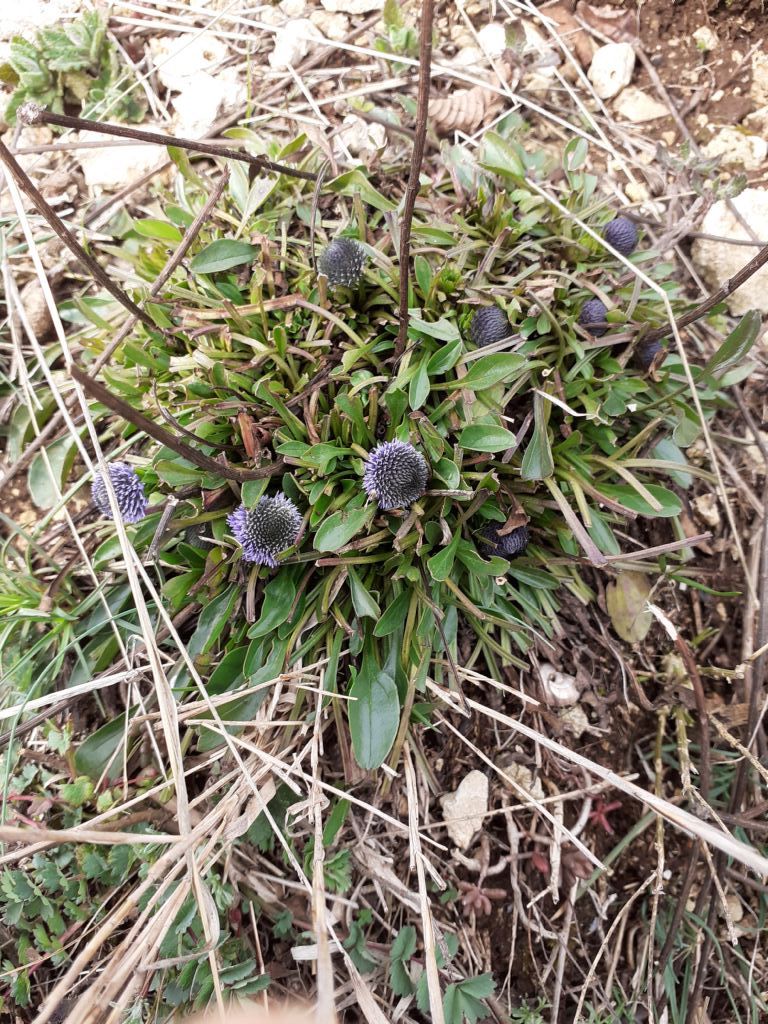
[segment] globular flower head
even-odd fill
[[[624,256],[630,255],[636,247],[638,240],[638,230],[636,224],[626,216],[618,216],[608,223],[604,229],[603,236],[611,246]]]
[[[362,275],[366,259],[365,250],[359,242],[346,236],[339,236],[331,241],[320,256],[319,263],[319,269],[328,279],[329,284],[333,287],[339,286],[352,287],[358,283]]]
[[[594,337],[599,337],[605,334],[608,329],[608,326],[594,326],[604,323],[606,319],[607,311],[606,307],[600,299],[593,298],[583,304],[579,317],[579,323],[589,331]]]
[[[650,341],[639,342],[635,351],[635,358],[638,365],[645,371],[651,371],[656,369],[663,360],[666,354],[666,348],[661,341],[655,340]]]
[[[148,503],[141,480],[132,466],[122,462],[114,462],[108,465],[109,476],[113,487],[122,521],[128,525],[142,520],[146,514]],[[105,481],[100,473],[95,476],[92,486],[92,498],[102,515],[109,519],[113,518]]]
[[[369,455],[363,480],[364,489],[369,496],[376,499],[381,509],[388,510],[407,507],[424,494],[429,476],[429,468],[425,459],[413,446],[397,440],[380,443]]]
[[[277,556],[284,550],[294,544],[298,536],[303,518],[293,503],[281,493],[274,496],[263,496],[254,507],[249,509],[242,504],[227,517],[227,522],[235,538],[242,548],[244,560],[250,562],[275,568],[278,564]]]
[[[473,314],[470,324],[470,336],[472,343],[479,347],[491,345],[508,337],[512,333],[506,314],[497,306],[482,307]]]
[[[507,534],[499,535],[497,528],[493,526],[487,528],[484,532],[483,536],[488,546],[493,548],[495,554],[503,558],[510,559],[516,557],[524,552],[528,545],[530,537],[528,524],[523,524]]]

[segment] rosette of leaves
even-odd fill
[[[404,710],[412,723],[429,721],[428,678],[449,689],[460,685],[452,670],[461,655],[496,679],[506,665],[524,665],[534,632],[553,637],[563,603],[594,599],[589,568],[622,551],[627,529],[644,541],[646,519],[679,517],[683,493],[697,471],[684,455],[699,431],[681,369],[671,353],[654,378],[622,365],[615,347],[576,329],[579,312],[592,295],[583,280],[610,285],[612,316],[618,323],[633,297],[633,281],[616,282],[615,260],[572,220],[525,184],[531,178],[545,179],[554,167],[516,142],[509,123],[505,134],[489,131],[476,155],[448,147],[443,152],[462,194],[445,185],[431,214],[429,195],[422,195],[413,231],[414,269],[406,351],[397,366],[391,360],[397,335],[393,280],[378,268],[396,257],[386,223],[395,203],[358,169],[329,183],[342,203],[358,195],[369,215],[368,237],[383,253],[354,307],[330,311],[319,306],[304,210],[312,188],[281,177],[254,184],[235,169],[223,200],[226,217],[269,239],[285,279],[270,277],[249,243],[225,237],[223,221],[204,229],[187,269],[179,269],[152,308],[160,327],[173,326],[177,349],[170,359],[165,337],[141,327],[114,352],[109,385],[130,402],[168,409],[202,451],[221,451],[232,465],[278,466],[272,478],[245,482],[239,496],[217,475],[152,442],[141,453],[151,461],[141,475],[150,493],[185,488],[184,508],[174,515],[162,553],[168,572],[162,595],[174,616],[193,605],[188,650],[206,676],[209,692],[233,694],[219,710],[231,728],[252,718],[268,691],[255,689],[298,663],[323,663],[325,687],[356,698],[344,704],[356,759],[367,770],[398,758]],[[244,570],[226,520],[241,502],[247,509],[277,491],[307,516],[300,549],[281,554],[277,566],[252,563]],[[123,254],[140,276],[151,282],[207,195],[193,168],[177,158],[185,189],[167,206],[167,220],[143,220],[124,227]],[[409,446],[423,457],[429,472],[418,500],[382,507],[364,485],[371,454],[382,443]],[[722,399],[722,386],[750,371],[747,353],[759,329],[748,317],[709,363],[693,370],[709,415]],[[583,169],[583,148],[569,144],[563,159],[570,213],[598,225],[597,180]],[[478,304],[501,299],[515,350],[491,353],[473,345],[465,328]],[[501,546],[487,543],[513,516],[530,521],[530,542],[502,557]],[[627,326],[664,323],[664,306],[644,288]],[[668,264],[648,260],[645,271],[677,302]],[[185,530],[197,522],[206,524],[211,538],[203,549],[184,543]],[[153,514],[137,527],[134,544],[149,545],[158,521]],[[196,725],[199,750],[222,743],[219,734]],[[100,350],[99,327],[83,329],[80,344]],[[463,245],[461,274],[453,264],[459,234]],[[520,266],[540,268],[521,286]],[[677,554],[670,554],[667,571],[675,576]]]
[[[54,25],[39,30],[34,43],[18,35],[12,39],[8,61],[0,67],[0,80],[15,89],[2,115],[9,124],[15,123],[16,110],[24,101],[33,101],[57,113],[63,113],[66,105],[79,107],[82,117],[96,117],[105,111],[110,120],[141,122],[146,111],[146,101],[142,90],[128,87],[133,84],[131,71],[120,62],[116,49],[106,36],[106,23],[98,11],[84,11],[79,18],[66,25]]]

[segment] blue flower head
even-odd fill
[[[478,347],[483,347],[503,340],[511,335],[512,331],[509,321],[504,311],[497,306],[493,305],[479,308],[472,316],[469,330],[471,341]]]
[[[266,565],[272,568],[278,567],[278,554],[294,544],[298,536],[302,521],[301,514],[290,500],[281,493],[274,496],[263,496],[254,507],[249,509],[242,504],[227,517],[227,522],[236,540],[242,548],[244,560],[259,565]]]
[[[319,259],[319,270],[326,276],[331,287],[341,286],[352,287],[358,283],[362,275],[366,259],[365,250],[359,242],[346,236],[339,236],[331,241],[325,249]]]
[[[397,440],[380,443],[369,455],[363,480],[363,485],[368,496],[376,499],[380,507],[384,510],[407,507],[424,494],[429,476],[429,470],[426,460],[413,446]]]
[[[638,240],[638,230],[636,224],[626,216],[618,216],[608,223],[605,228],[603,234],[604,240],[625,257],[630,255],[636,247]]]
[[[606,322],[607,309],[603,302],[596,297],[585,302],[581,309],[578,321],[581,326],[585,327],[587,331],[595,337],[599,337],[605,334],[609,326],[597,326]]]
[[[524,524],[503,535],[499,535],[497,527],[491,526],[484,531],[483,538],[487,545],[493,548],[493,553],[502,558],[511,559],[516,557],[524,552],[528,545],[530,537],[528,524]]]
[[[109,463],[108,469],[110,480],[114,489],[118,507],[122,521],[127,524],[133,524],[143,519],[146,514],[148,503],[141,480],[132,466],[122,462]],[[102,476],[99,472],[95,477],[92,486],[92,498],[102,515],[109,519],[113,518],[106,485]]]

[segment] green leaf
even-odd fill
[[[426,360],[422,360],[410,381],[409,388],[409,404],[411,409],[415,411],[422,407],[429,395],[430,389],[430,385],[428,373],[428,365]]]
[[[414,272],[422,294],[426,297],[429,293],[432,281],[432,274],[430,266],[427,260],[422,255],[417,255],[414,259]]]
[[[481,357],[470,364],[467,374],[456,382],[463,389],[479,391],[502,382],[507,382],[520,375],[520,371],[524,370],[527,361],[523,355],[505,353],[498,353]]]
[[[289,572],[284,571],[277,574],[265,587],[260,617],[248,631],[249,639],[268,635],[288,620],[288,615],[295,599],[296,591],[295,584]]]
[[[659,503],[661,508],[655,511],[637,492],[634,488],[628,485],[618,485],[600,484],[600,492],[633,510],[645,516],[666,518],[679,515],[682,510],[682,502],[673,492],[659,485],[651,484],[645,484],[647,489]]]
[[[515,447],[517,442],[514,434],[505,428],[492,424],[477,423],[469,425],[463,429],[459,438],[459,443],[463,448],[474,451],[487,452],[491,453],[503,451]]]
[[[539,394],[534,394],[534,428],[532,438],[525,452],[521,467],[521,477],[526,480],[541,480],[552,475],[554,471],[554,464],[548,434],[548,423],[551,404],[543,399]]]
[[[375,512],[374,507],[352,510],[340,510],[334,513],[322,522],[315,535],[315,550],[322,552],[336,552],[350,541],[361,530],[370,522]]]
[[[756,341],[762,326],[761,314],[755,310],[749,310],[742,318],[737,326],[728,336],[704,367],[704,373],[710,375],[720,374],[731,367],[743,360]]]
[[[379,619],[381,612],[379,606],[371,594],[363,584],[354,568],[350,565],[347,571],[354,610],[359,618],[368,617]]]
[[[88,736],[78,748],[75,754],[75,768],[79,775],[85,775],[94,780],[98,780],[122,743],[126,727],[126,713],[124,712]],[[117,778],[122,772],[121,756],[114,756],[110,770],[109,779]]]
[[[59,502],[58,496],[63,489],[64,482],[74,461],[76,449],[71,437],[67,436],[48,445],[43,452],[37,453],[33,459],[28,472],[28,484],[30,495],[35,505],[44,510],[54,508]]]
[[[156,219],[143,219],[134,222],[134,229],[140,236],[178,243],[182,240],[182,234],[176,226],[168,222]]]
[[[514,147],[497,133],[490,131],[485,134],[480,159],[480,165],[491,171],[515,177],[524,177],[525,173],[522,161]]]
[[[243,668],[249,645],[245,645],[233,649],[228,652],[217,666],[208,680],[206,688],[209,695],[216,695],[227,691],[239,685],[243,678]]]
[[[195,631],[188,643],[188,654],[193,658],[210,650],[229,622],[235,605],[240,596],[240,588],[234,584],[205,606],[199,616]]]
[[[438,581],[443,581],[450,576],[461,538],[460,532],[457,531],[448,545],[429,558],[427,564],[431,576]]]
[[[357,762],[364,770],[373,770],[382,764],[390,750],[398,731],[400,715],[400,706],[397,688],[394,678],[379,666],[372,653],[367,651],[356,679],[349,691],[349,720],[353,751]]]
[[[381,212],[387,212],[396,209],[396,204],[377,191],[362,171],[357,168],[346,172],[329,182],[326,187],[336,193],[349,196],[359,193],[363,202]]]
[[[447,342],[452,342],[460,339],[459,331],[455,322],[442,318],[434,322],[425,321],[419,316],[420,310],[412,308],[409,312],[409,323],[408,328],[409,334],[413,332]]]
[[[211,274],[254,262],[259,251],[257,247],[243,241],[232,239],[218,239],[208,245],[193,257],[190,263],[190,269],[197,274]]]
[[[427,363],[429,376],[435,376],[444,373],[455,365],[462,351],[462,342],[460,338],[456,338],[451,342],[445,345],[432,355]]]
[[[408,589],[398,595],[385,611],[374,627],[373,634],[377,637],[385,637],[395,632],[397,628],[403,624],[407,613],[411,598],[411,593]]]

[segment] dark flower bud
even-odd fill
[[[666,347],[658,340],[644,341],[640,340],[635,350],[635,359],[637,364],[645,371],[651,371],[656,369],[663,360],[666,354]]]
[[[429,470],[426,460],[413,446],[397,440],[380,443],[369,455],[363,480],[363,485],[368,496],[376,499],[381,509],[405,508],[424,494],[429,476]]]
[[[506,314],[496,305],[479,308],[472,316],[469,332],[472,343],[478,347],[484,347],[503,340],[511,335],[512,331]]]
[[[226,518],[235,540],[241,545],[244,561],[275,568],[278,564],[277,556],[296,542],[303,519],[293,503],[281,493],[274,496],[263,496],[254,507],[249,509],[242,504]]]
[[[594,326],[603,324],[606,320],[607,310],[603,302],[600,299],[594,298],[585,302],[582,306],[578,321],[588,331],[595,337],[599,337],[605,334],[609,326]]]
[[[528,524],[523,524],[507,534],[500,535],[496,526],[490,526],[484,531],[483,538],[487,545],[494,549],[494,554],[507,559],[515,558],[526,550],[530,537]]]
[[[122,521],[128,525],[142,520],[146,514],[148,503],[141,480],[132,466],[122,462],[115,462],[108,465],[109,475],[115,494]],[[112,509],[110,505],[106,483],[99,472],[95,477],[92,486],[92,499],[102,515],[109,519],[113,519]]]
[[[636,247],[638,240],[638,230],[636,224],[626,216],[618,216],[607,224],[603,233],[606,242],[624,256],[630,255]]]
[[[352,287],[356,285],[361,278],[366,259],[365,250],[359,242],[346,236],[339,236],[330,242],[321,255],[319,261],[319,269],[328,279],[329,284],[333,287],[339,286]]]

